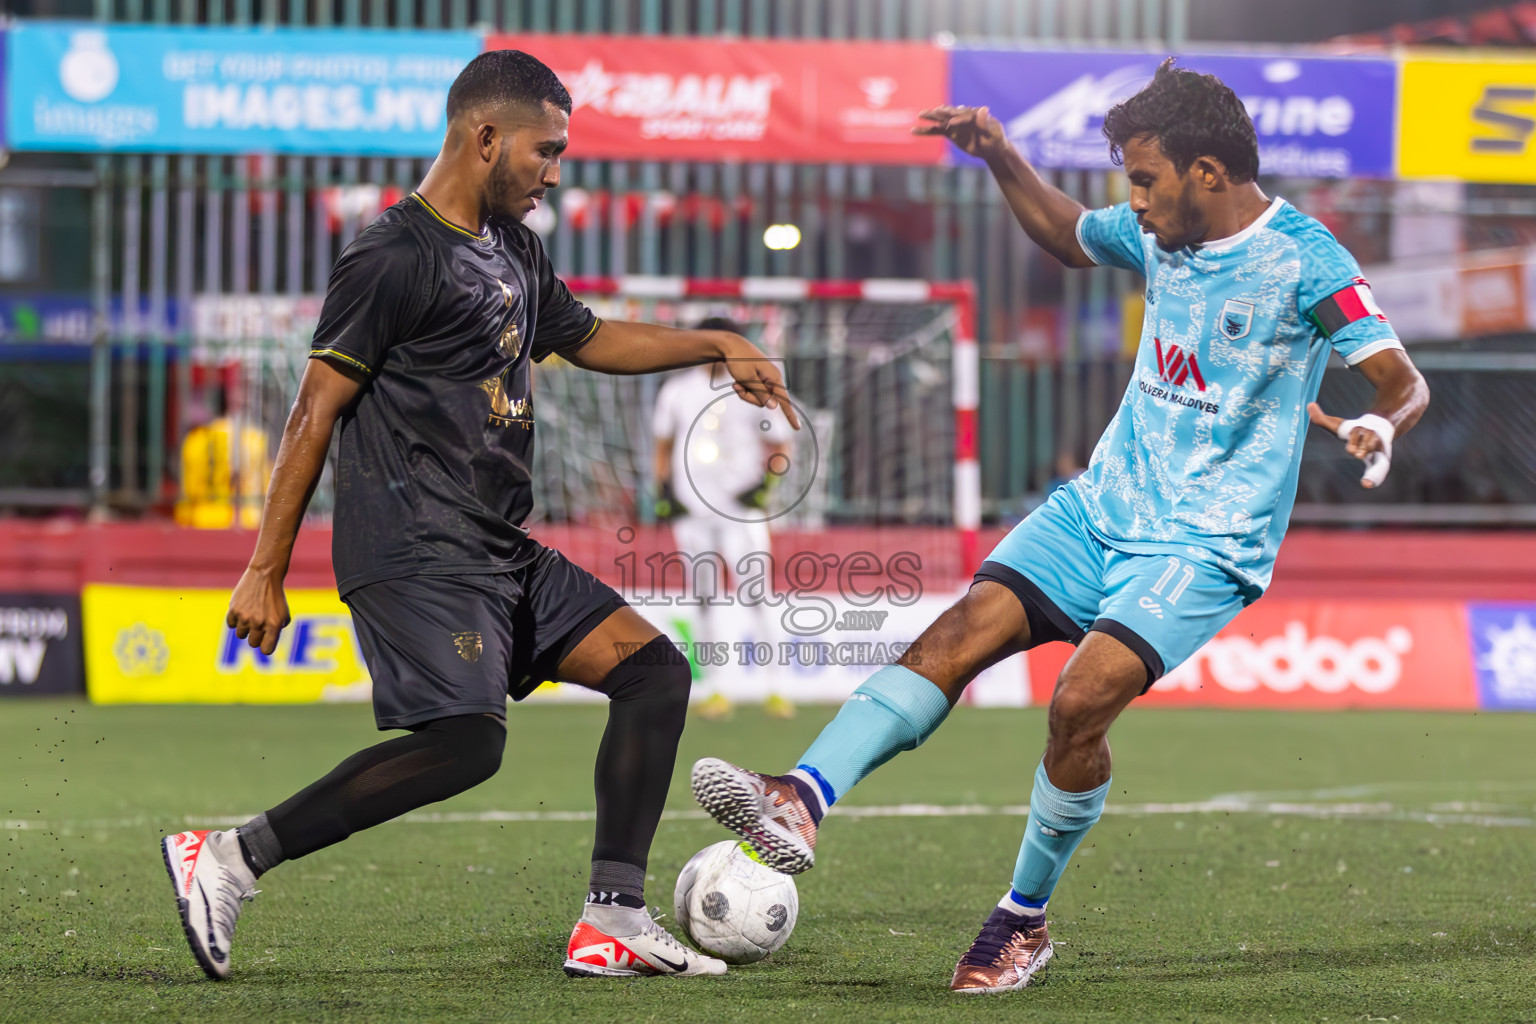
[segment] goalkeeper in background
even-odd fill
[[[930,626],[901,660],[868,678],[787,775],[764,775],[706,758],[693,767],[694,795],[718,821],[742,835],[769,865],[792,874],[811,868],[821,816],[874,768],[929,737],[980,670],[1050,640],[1077,645],[1054,688],[1045,753],[1038,765],[978,760],[978,769],[1033,778],[1029,819],[1011,879],[952,976],[951,989],[969,994],[1022,989],[1051,957],[1046,904],[1074,851],[1101,814],[1110,784],[1109,727],[1132,700],[1191,655],[1265,590],[1293,506],[1308,420],[1336,435],[1365,466],[1363,484],[1376,487],[1386,476],[1394,440],[1420,420],[1429,394],[1350,255],[1319,222],[1259,189],[1256,133],[1240,99],[1217,78],[1177,68],[1169,59],[1145,89],[1106,113],[1103,132],[1129,180],[1130,202],[1092,212],[1040,179],[985,108],[940,107],[925,113],[917,134],[942,135],[987,164],[1029,238],[1068,267],[1116,266],[1146,277],[1146,309],[1136,366],[1124,398],[1082,475],[1057,490],[990,553],[967,594]],[[1336,354],[1376,388],[1371,411],[1349,421],[1325,414],[1314,402],[1329,355]]]
[[[654,440],[654,471],[659,493],[658,516],[670,521],[677,550],[695,562],[702,558],[718,558],[720,594],[740,601],[740,579],[764,574],[773,579],[768,506],[769,487],[789,470],[792,433],[786,421],[733,398],[731,375],[718,365],[705,363],[673,374],[658,391],[652,421]],[[732,641],[774,642],[779,635],[771,631],[771,614],[761,603],[742,603],[753,633],[728,638]],[[765,706],[771,715],[791,716],[794,707],[774,691],[774,665],[753,665],[750,671],[767,677],[769,692]],[[698,709],[708,718],[730,711],[730,699],[717,688]],[[725,640],[714,634],[721,616],[711,614],[709,600],[699,606],[705,641]],[[744,334],[742,326],[725,317],[709,317],[695,329]],[[687,572],[696,585],[697,571]]]

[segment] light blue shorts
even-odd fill
[[[1078,644],[1089,630],[1107,633],[1128,646],[1146,662],[1150,684],[1189,658],[1258,595],[1219,567],[1193,557],[1171,553],[1140,554],[1121,551],[1106,544],[1090,526],[1081,503],[1072,487],[1060,487],[1036,510],[1010,532],[984,562],[976,577],[1009,586],[1024,605],[1031,629],[1031,646],[1054,639]]]

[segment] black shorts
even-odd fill
[[[617,592],[552,548],[540,546],[532,562],[506,573],[443,576],[420,575],[383,581],[356,589],[344,598],[351,611],[359,644],[372,680],[375,717],[379,729],[403,728],[448,716],[482,713],[505,714],[507,697],[519,701],[545,681],[555,679],[558,665],[601,621],[626,604]]]

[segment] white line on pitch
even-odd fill
[[[1204,801],[1163,803],[1108,804],[1106,814],[1137,816],[1233,814],[1408,822],[1424,824],[1522,828],[1536,826],[1536,819],[1521,814],[1501,813],[1457,813],[1445,804],[1429,811],[1401,809],[1388,802],[1334,803],[1244,799],[1226,796]],[[962,805],[902,804],[883,806],[837,806],[831,811],[835,816],[855,818],[1026,817],[1029,805]],[[252,815],[224,815],[220,816],[187,816],[178,821],[145,817],[51,822],[21,818],[3,819],[3,828],[18,830],[104,829],[141,827],[158,824],[166,828],[179,826],[230,827],[244,824]],[[489,811],[473,812],[421,812],[408,814],[395,821],[413,824],[585,822],[595,820],[594,811]],[[691,809],[664,813],[665,821],[708,821],[705,811]],[[1479,811],[1516,810],[1482,803],[1468,806]]]

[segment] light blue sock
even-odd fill
[[[1050,781],[1042,761],[1035,774],[1027,826],[1014,871],[1012,889],[1020,903],[1030,906],[1044,906],[1081,840],[1101,816],[1110,782],[1087,792],[1069,793],[1056,788]]]
[[[915,749],[942,723],[950,708],[947,697],[936,685],[904,666],[890,665],[873,674],[854,693],[801,758],[797,768],[814,778],[828,806],[847,793],[853,786],[900,751]]]

